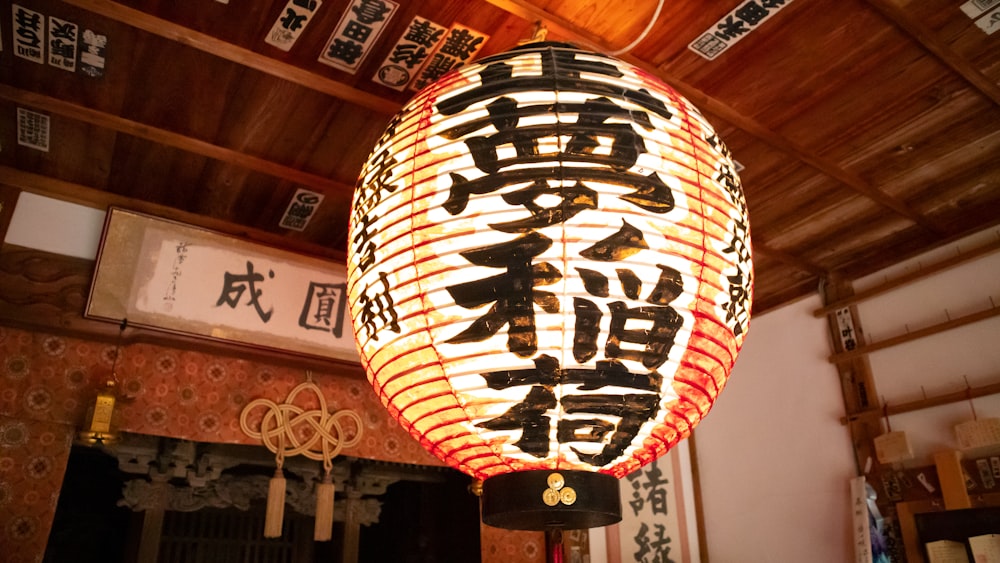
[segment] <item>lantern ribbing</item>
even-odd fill
[[[752,271],[745,200],[728,150],[693,106],[654,77],[621,61],[561,44],[542,43],[524,46],[458,70],[425,89],[394,118],[363,169],[353,204],[349,239],[348,292],[360,354],[370,382],[389,411],[423,446],[449,464],[481,480],[511,472],[538,470],[583,471],[622,477],[675,446],[705,416],[724,385],[747,330],[752,293]]]

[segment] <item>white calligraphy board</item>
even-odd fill
[[[669,560],[675,563],[690,563],[700,561],[697,522],[693,491],[693,482],[688,441],[681,442],[665,455],[620,480],[622,518],[621,523],[605,528],[607,554],[591,552],[591,563],[652,563]]]
[[[346,307],[346,270],[344,264],[308,257],[170,221],[115,208],[108,213],[86,314],[91,317],[117,321],[127,319],[128,324],[193,335],[240,344],[349,361],[358,361],[351,322]]]

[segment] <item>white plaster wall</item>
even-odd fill
[[[710,563],[779,563],[798,561],[841,563],[854,560],[849,537],[849,478],[855,476],[856,468],[848,432],[839,421],[845,410],[836,370],[826,359],[831,352],[827,322],[811,315],[822,303],[817,295],[752,319],[750,334],[727,386],[710,415],[695,429],[705,530]],[[877,393],[891,404],[958,390],[997,382],[1000,376],[1000,317],[976,323],[869,355]],[[1000,304],[1000,251],[858,304],[860,322],[871,340],[878,341]],[[956,447],[953,425],[973,418],[969,403],[961,402],[891,417],[892,430],[906,430],[916,455],[910,465],[931,465],[934,451]],[[1000,238],[1000,229],[992,229],[854,282],[859,291]],[[1000,417],[1000,394],[973,400],[978,417]]]
[[[878,351],[868,356],[879,399],[894,405],[1000,382],[1000,316]],[[1000,305],[1000,250],[858,304],[858,315],[869,342],[876,342]],[[955,424],[973,419],[973,406],[978,419],[1000,417],[1000,394],[975,399],[891,416],[888,422],[892,430],[906,432],[915,457],[903,464],[910,466],[932,465],[934,452],[959,448],[954,431]],[[996,241],[1000,236],[1000,229],[993,228],[854,282],[856,290],[882,283],[959,253]]]
[[[753,318],[745,346],[731,375],[730,382],[707,417],[694,431],[708,560],[712,563],[785,563],[802,561],[840,563],[851,561],[849,479],[856,474],[854,456],[847,428],[839,422],[845,411],[837,371],[826,359],[831,353],[827,320],[814,318],[811,312],[822,305],[817,295]]]
[[[5,238],[3,242],[28,248],[93,260],[98,252],[106,212],[88,207],[26,192],[20,192]]]

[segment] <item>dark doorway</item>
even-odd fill
[[[44,558],[44,563],[96,563],[125,561],[126,547],[131,527],[141,525],[141,515],[116,505],[122,497],[122,485],[125,477],[118,469],[117,461],[100,450],[88,447],[74,446],[71,451]]]
[[[402,479],[388,486],[385,493],[375,498],[381,505],[377,523],[360,527],[358,563],[467,563],[480,561],[480,532],[478,499],[468,491],[470,478],[452,469],[398,466]],[[74,445],[71,453],[43,563],[68,563],[107,562],[135,563],[137,557],[145,513],[118,506],[126,480],[144,477],[120,472],[117,459],[99,449]],[[208,508],[193,512],[165,511],[160,541],[160,563],[183,561],[187,563],[207,562],[282,561],[302,563],[343,563],[344,522],[335,522],[332,541],[312,542],[313,517],[300,514],[287,505],[282,539],[266,540],[262,538],[265,501],[256,499],[246,512],[235,508]],[[273,472],[273,467],[238,466],[235,473]],[[338,493],[336,503],[344,505],[348,500]],[[378,462],[380,472],[394,466]],[[367,460],[351,460],[352,465],[365,465]]]

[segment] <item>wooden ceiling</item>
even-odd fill
[[[350,195],[364,160],[391,115],[413,94],[376,83],[372,79],[417,15],[448,28],[458,24],[487,36],[478,57],[507,50],[532,36],[541,21],[550,39],[610,53],[644,37],[621,57],[660,76],[702,110],[741,165],[755,252],[755,313],[767,310],[814,291],[824,277],[855,278],[1000,222],[1000,36],[999,8],[978,9],[991,1],[903,0],[674,0],[664,3],[647,35],[642,33],[658,8],[658,0],[402,0],[353,74],[318,61],[351,1],[322,0],[287,53],[265,42],[273,25],[297,3],[290,0],[133,0],[121,3],[108,0],[5,0],[0,11],[0,182],[9,189],[25,190],[98,206],[117,205],[175,219],[308,254],[344,260]],[[18,57],[17,43],[26,39],[18,5],[62,26],[66,21],[106,39],[100,59],[79,57],[75,71]],[[278,226],[298,187],[326,195],[304,232]],[[18,107],[50,117],[48,152],[17,143]],[[710,61],[688,45],[717,30],[729,46]]]

